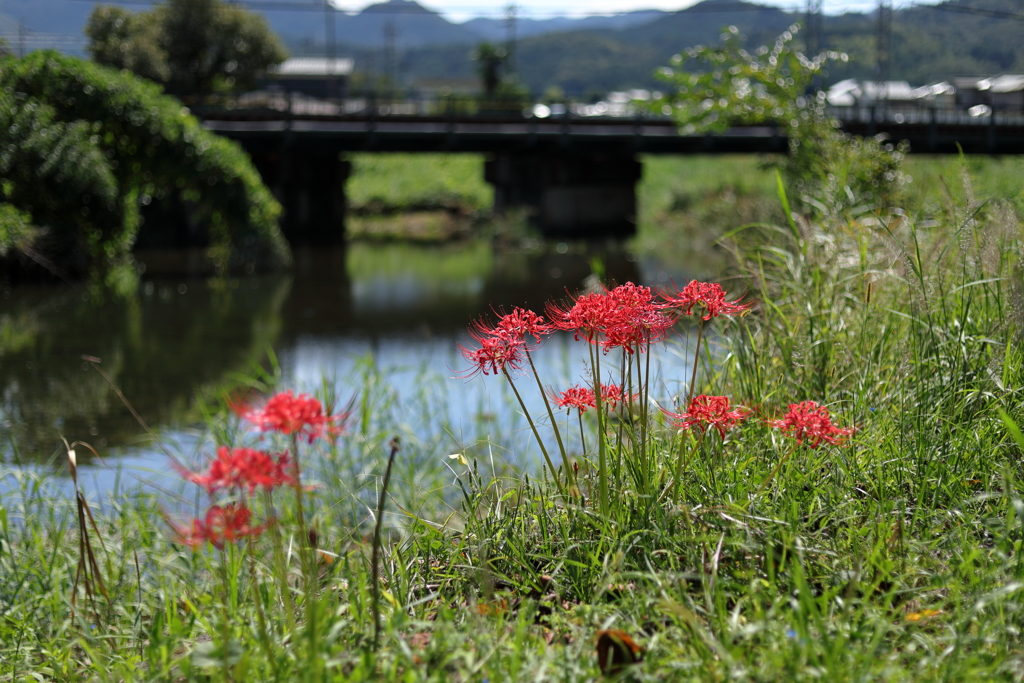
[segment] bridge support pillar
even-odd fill
[[[629,237],[636,232],[636,201],[635,186],[641,175],[642,167],[632,154],[585,154],[555,151],[551,152],[506,152],[497,154],[485,163],[485,180],[495,187],[494,209],[500,211],[515,207],[524,207],[530,211],[532,220],[545,235],[575,238],[606,237]]]
[[[308,245],[319,246],[343,244],[345,240],[345,216],[347,204],[344,187],[350,171],[350,163],[342,160],[337,152],[322,152],[313,150],[287,149],[252,154],[252,159],[263,180],[284,208],[281,224],[282,232],[292,246]]]

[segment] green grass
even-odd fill
[[[959,199],[970,199],[964,196],[964,184],[961,176],[965,172],[970,176],[970,186],[977,198],[993,198],[1013,201],[1019,209],[1024,203],[1024,160],[1017,156],[988,157],[984,156],[967,156],[962,159],[949,156],[910,156],[906,159],[905,170],[915,179],[908,194],[913,202],[931,208],[944,201],[947,194]]]
[[[638,253],[655,255],[665,264],[681,266],[694,277],[707,279],[723,272],[731,261],[727,252],[714,243],[722,232],[744,224],[778,222],[782,218],[775,192],[775,172],[767,167],[767,159],[751,155],[665,157],[649,155],[643,157],[643,177],[637,188],[638,209],[637,234],[631,246]]]
[[[739,276],[758,305],[750,316],[709,320],[712,347],[703,355],[696,390],[747,405],[754,413],[722,438],[672,430],[655,408],[646,423],[633,411],[609,416],[607,431],[608,514],[599,514],[598,424],[584,421],[590,451],[570,446],[585,504],[575,493],[559,497],[546,471],[519,472],[501,456],[514,435],[486,416],[457,436],[439,408],[460,385],[425,373],[412,385],[397,386],[367,360],[349,381],[357,394],[346,437],[301,447],[308,476],[321,484],[304,495],[322,549],[337,555],[308,586],[299,565],[307,530],[297,527],[292,491],[274,493],[278,523],[253,544],[253,566],[245,544],[195,553],[171,542],[155,494],[118,495],[97,512],[96,570],[108,592],[88,601],[80,585],[72,619],[71,592],[80,545],[73,500],[57,494],[48,475],[5,469],[0,515],[0,680],[210,680],[579,681],[601,679],[594,643],[601,629],[621,629],[646,649],[646,657],[617,676],[636,681],[958,681],[1023,679],[1024,502],[1024,369],[1021,223],[1008,203],[959,201],[967,191],[954,173],[948,198],[908,216],[863,210],[787,221],[762,230],[769,240],[734,242]],[[829,405],[835,423],[857,429],[846,445],[800,446],[766,421],[802,399]],[[403,441],[387,502],[379,600],[382,631],[375,647],[370,541],[389,441],[396,434]],[[235,445],[248,440],[224,406],[210,407],[210,440]],[[278,530],[291,545],[290,580],[281,581],[272,537]],[[185,486],[172,514],[202,513],[206,496]],[[541,437],[559,462],[551,424],[534,414]],[[686,397],[651,394],[658,404],[676,411]],[[618,368],[618,350],[600,358],[603,368]],[[250,501],[260,518],[271,513],[259,495]],[[692,343],[697,328],[687,319],[678,328]],[[290,447],[268,434],[264,447]],[[337,406],[326,382],[322,398]],[[533,452],[512,455],[537,462]]]
[[[347,156],[352,165],[351,174],[346,184],[346,192],[350,207],[358,212],[370,213],[430,209],[462,208],[472,211],[488,209],[493,204],[493,190],[484,181],[484,156],[475,154],[406,154],[356,153]]]

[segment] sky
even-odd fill
[[[546,18],[553,16],[584,16],[590,14],[611,14],[643,9],[678,10],[694,4],[696,0],[515,0],[519,17]],[[460,22],[477,16],[503,17],[510,0],[420,0],[420,4],[439,12],[451,21]],[[827,14],[839,14],[849,11],[869,11],[877,6],[877,0],[823,0],[823,11]],[[789,10],[803,10],[806,0],[753,0],[761,4],[770,5]],[[341,9],[356,11],[372,3],[366,0],[331,0]],[[897,8],[903,5],[910,4],[910,0],[897,0],[893,3]]]

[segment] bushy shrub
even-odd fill
[[[269,255],[282,262],[290,259],[287,245],[276,224],[280,208],[239,146],[204,130],[178,101],[162,94],[157,86],[129,74],[51,52],[36,52],[21,60],[9,58],[0,62],[0,122],[12,140],[0,153],[0,200],[10,203],[30,214],[34,223],[47,230],[39,245],[57,265],[77,272],[96,265],[108,270],[124,267],[139,227],[139,206],[176,191],[210,227],[210,257],[221,271],[234,259],[252,261]]]
[[[891,205],[902,190],[904,178],[901,169],[904,149],[886,143],[883,137],[859,139],[841,132],[838,122],[826,114],[824,93],[815,91],[829,61],[847,61],[846,55],[832,52],[807,57],[791,45],[799,29],[795,24],[780,36],[772,47],[762,46],[752,53],[743,49],[739,31],[731,25],[723,32],[721,47],[699,46],[687,49],[673,57],[670,65],[659,70],[656,75],[670,86],[665,94],[651,105],[658,113],[671,113],[685,133],[717,132],[736,125],[771,124],[783,129],[788,138],[790,154],[779,163],[807,211],[816,212],[825,206],[840,212],[865,205]]]

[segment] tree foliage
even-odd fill
[[[7,203],[0,203],[0,257],[7,256],[9,251],[31,249],[30,244],[38,230],[31,222],[31,217],[26,213]]]
[[[97,5],[90,16],[85,31],[89,40],[88,49],[94,60],[102,64],[129,71],[164,85],[168,92],[179,95],[191,95],[252,88],[268,67],[283,61],[287,55],[277,36],[271,31],[263,17],[238,6],[224,4],[221,0],[169,0],[149,11],[133,13],[118,7]]]
[[[77,272],[98,264],[109,271],[130,264],[130,250],[140,226],[139,207],[175,191],[209,224],[211,257],[222,270],[234,259],[254,260],[269,252],[279,260],[289,260],[288,248],[276,225],[280,208],[239,146],[204,130],[177,100],[161,94],[158,87],[136,77],[52,52],[36,52],[21,60],[10,58],[0,61],[0,124],[12,141],[0,151],[0,202],[9,203],[31,216],[31,222],[46,230],[37,240],[37,248],[59,267]]]
[[[502,69],[508,59],[508,54],[505,48],[486,42],[481,42],[473,53],[473,58],[477,65],[477,70],[486,96],[491,97],[495,95],[502,80]]]
[[[824,93],[816,91],[815,84],[823,79],[825,67],[830,62],[846,62],[846,56],[832,51],[808,58],[792,46],[799,28],[796,24],[779,36],[772,47],[763,46],[750,53],[743,48],[738,29],[730,26],[723,33],[720,47],[697,46],[672,57],[671,65],[658,70],[657,77],[669,86],[661,98],[651,104],[655,111],[672,115],[685,133],[719,132],[733,125],[777,124],[787,136],[790,154],[781,165],[809,204],[828,203],[833,212],[855,203],[889,203],[902,186],[902,150],[885,143],[883,138],[857,139],[840,131],[838,122],[826,114]]]
[[[141,77],[161,83],[167,83],[171,74],[166,52],[163,48],[157,12],[134,13],[121,7],[97,5],[89,16],[85,31],[89,41],[88,48],[94,60],[98,63],[129,71]]]

